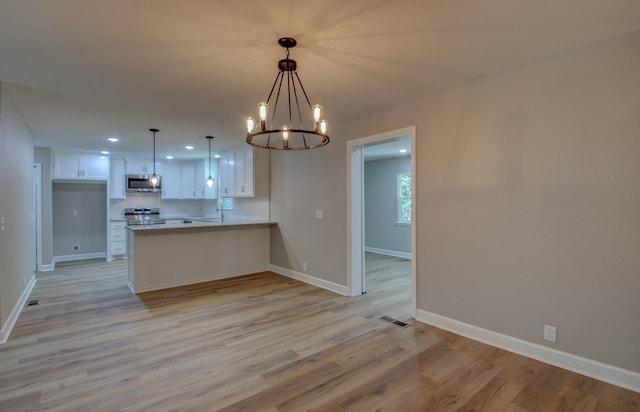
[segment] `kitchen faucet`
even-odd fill
[[[223,203],[218,203],[217,206],[217,211],[220,211],[220,218],[221,222],[224,221],[224,207]]]

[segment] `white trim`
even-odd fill
[[[93,253],[79,254],[72,255],[68,255],[54,256],[52,264],[55,269],[55,263],[61,262],[72,261],[92,259],[102,258],[106,258],[106,252],[97,252]]]
[[[309,275],[271,264],[269,270],[275,273],[310,284],[314,286],[320,287],[344,296],[348,296],[348,290],[347,286],[342,285]]]
[[[18,300],[12,310],[7,320],[0,331],[0,344],[3,344],[7,342],[14,326],[27,302],[32,291],[36,283],[36,278],[35,274],[33,274]]]
[[[42,241],[42,186],[41,163],[34,163],[33,167],[35,171],[34,176],[34,192],[35,214],[35,225],[36,247],[36,271],[42,271],[42,252],[43,248]]]
[[[52,264],[44,265],[44,264],[40,266],[40,272],[53,271],[55,267],[55,262],[50,263]]]
[[[408,259],[411,260],[412,256],[410,252],[406,252],[390,250],[371,247],[365,246],[365,252],[369,252],[383,255],[396,257]]]
[[[412,208],[411,243],[411,256],[416,256],[417,238],[416,230],[417,224],[416,212],[417,208],[416,193],[416,182],[417,178],[416,167],[416,125],[407,127],[347,141],[347,158],[346,173],[347,183],[346,187],[347,207],[347,252],[348,290],[352,292],[351,296],[355,296],[356,287],[364,284],[364,226],[362,208],[355,197],[362,196],[362,187],[357,188],[357,184],[363,185],[363,161],[361,152],[366,144],[384,141],[402,136],[409,136],[411,141]],[[412,312],[414,317],[417,309],[417,259],[411,259],[412,283]]]
[[[485,329],[423,310],[417,310],[416,316],[417,320],[460,335],[512,352],[571,371],[631,390],[640,392],[640,373],[628,370],[551,348]]]
[[[360,296],[365,290],[365,258],[364,253],[359,252],[364,250],[365,228],[364,215],[363,211],[364,207],[364,151],[363,146],[354,146],[348,155],[347,174],[347,208],[348,212],[347,217],[347,227],[351,229],[347,231],[348,257],[348,286],[349,296]],[[353,256],[351,251],[359,251]]]

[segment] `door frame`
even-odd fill
[[[33,169],[34,173],[33,177],[34,187],[33,186],[34,194],[34,206],[35,210],[34,212],[35,216],[33,217],[35,229],[35,243],[36,271],[41,271],[42,267],[42,193],[42,182],[41,163],[33,163]]]
[[[409,136],[411,143],[412,202],[411,247],[412,295],[412,315],[415,319],[417,309],[416,254],[416,177],[415,143],[416,135],[416,125],[407,127],[347,141],[347,248],[348,270],[348,292],[350,296],[357,296],[364,292],[364,278],[365,273],[364,256],[365,239],[364,234],[364,161],[363,150],[365,145],[386,140],[390,140],[402,136]]]

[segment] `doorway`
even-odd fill
[[[348,258],[349,280],[348,286],[350,295],[354,296],[366,293],[367,289],[366,284],[365,225],[365,196],[364,192],[365,184],[365,153],[368,147],[376,146],[396,141],[405,137],[410,144],[410,151],[414,153],[415,141],[415,126],[405,128],[352,140],[347,142],[347,168],[348,218]],[[415,221],[415,178],[411,178],[411,225],[410,229],[411,243],[411,259],[410,263],[411,271],[411,316],[415,318],[417,305],[416,290],[416,264],[415,243],[416,236]],[[411,176],[415,176],[415,155],[411,155]]]

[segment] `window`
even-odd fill
[[[399,173],[397,176],[397,223],[402,224],[411,224],[412,203],[412,177],[410,173]]]
[[[233,210],[234,208],[234,198],[230,197],[223,197],[221,203],[224,210]]]

